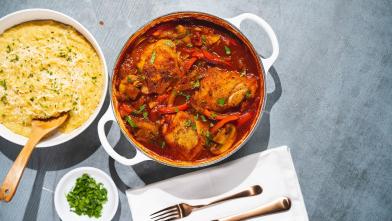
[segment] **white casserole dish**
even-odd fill
[[[14,12],[5,16],[0,19],[0,34],[12,27],[21,23],[37,20],[52,20],[72,26],[86,38],[95,49],[101,60],[103,69],[104,77],[103,81],[102,94],[98,105],[93,113],[83,125],[69,133],[62,133],[58,132],[40,142],[36,147],[46,147],[58,145],[68,141],[82,133],[94,120],[102,107],[105,98],[107,93],[108,83],[109,78],[108,75],[106,61],[102,51],[96,40],[88,30],[76,20],[62,13],[47,9],[27,9]],[[27,138],[13,132],[1,124],[0,125],[0,136],[16,144],[23,145],[27,142]]]

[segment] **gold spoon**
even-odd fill
[[[15,193],[19,183],[21,177],[28,162],[32,152],[41,139],[64,123],[68,116],[68,113],[65,113],[60,116],[43,120],[32,120],[32,130],[28,141],[19,154],[8,173],[4,180],[2,185],[0,188],[0,201],[3,200],[7,202],[11,201]]]

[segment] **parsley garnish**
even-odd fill
[[[156,51],[154,50],[151,55],[150,62],[150,64],[153,64],[155,62],[156,56]]]
[[[143,112],[143,117],[144,119],[148,119],[148,112]]]
[[[251,96],[251,92],[248,90],[245,95],[246,99],[249,99]]]
[[[212,137],[211,133],[207,130],[205,133],[206,142],[206,146],[211,146],[212,142]]]
[[[192,87],[193,89],[196,88],[200,87],[200,81],[198,80],[192,82]]]
[[[221,98],[217,99],[217,104],[220,106],[224,106],[225,102],[225,99],[224,98]]]
[[[141,114],[145,109],[146,105],[144,104],[140,106],[139,109],[140,110],[134,110],[133,113],[136,114]]]
[[[3,104],[7,104],[7,99],[6,95],[3,95],[0,99],[1,100]]]
[[[103,206],[103,204],[107,202],[108,198],[107,190],[102,183],[97,183],[96,180],[85,173],[81,177],[77,178],[76,183],[72,190],[65,196],[68,202],[72,212],[73,212],[80,216],[85,215],[97,218],[101,217]]]
[[[170,47],[174,47],[176,45],[170,40],[165,40],[165,44]]]
[[[7,45],[7,49],[6,52],[9,53],[13,50],[11,48],[10,45]]]
[[[14,58],[10,60],[12,62],[19,61],[19,56],[17,55],[16,54]]]
[[[188,119],[184,122],[184,126],[186,127],[190,127],[192,123],[192,121]]]
[[[191,127],[193,130],[197,130],[196,125],[192,120],[188,119],[184,122],[184,126],[187,127]]]
[[[129,125],[133,128],[137,128],[137,125],[136,124],[130,116],[126,116],[125,119]]]
[[[241,77],[245,76],[247,71],[246,70],[245,68],[240,74]]]
[[[202,35],[201,38],[203,44],[205,45],[207,40],[205,35]]]
[[[228,46],[224,46],[225,51],[226,55],[230,55],[231,54],[231,50]]]
[[[1,86],[5,89],[3,90],[7,90],[6,80],[0,80],[0,86]]]
[[[187,102],[189,101],[191,96],[190,95],[180,91],[178,94],[185,97]]]

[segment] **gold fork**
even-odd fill
[[[150,216],[151,220],[156,221],[170,221],[186,217],[190,215],[191,213],[197,209],[205,208],[206,207],[227,201],[244,197],[253,196],[258,195],[262,193],[262,189],[260,185],[257,185],[250,187],[240,192],[223,198],[212,202],[208,204],[200,205],[190,205],[185,203],[181,203],[173,206],[168,207],[151,214]]]

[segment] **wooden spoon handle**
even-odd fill
[[[22,175],[31,155],[34,148],[43,136],[41,133],[32,134],[27,143],[22,149],[12,166],[4,180],[2,185],[0,188],[0,200],[4,200],[7,202],[11,201],[15,193]]]
[[[240,214],[219,219],[213,221],[237,221],[246,220],[255,217],[273,213],[289,210],[291,206],[291,202],[289,198],[285,197],[281,197],[269,203],[257,208]]]

